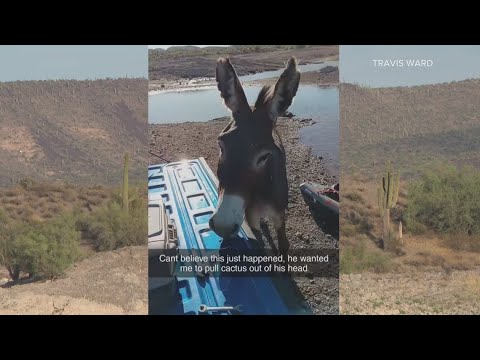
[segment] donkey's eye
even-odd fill
[[[257,164],[255,165],[259,166],[263,166],[266,162],[270,156],[271,154],[269,153],[267,153],[261,156],[257,159]]]

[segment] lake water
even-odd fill
[[[299,117],[306,118],[311,118],[317,122],[313,125],[304,127],[300,130],[300,138],[302,143],[312,148],[314,155],[323,157],[330,173],[338,178],[339,174],[339,92],[337,87],[322,88],[314,86],[310,86],[316,89],[312,89],[308,86],[301,86],[297,94],[301,94],[305,89],[309,92],[308,96],[303,96],[299,97],[299,101],[295,100],[290,109],[292,113]],[[308,101],[309,96],[311,101]]]
[[[323,157],[330,172],[338,177],[339,169],[339,92],[337,87],[320,87],[316,85],[301,85],[293,102],[289,109],[298,118],[311,118],[317,122],[313,125],[304,127],[300,131],[301,142],[313,148],[314,155]],[[164,92],[149,96],[149,122],[154,124],[165,123],[178,123],[190,121],[207,121],[217,118],[230,115],[221,98],[217,88],[178,92]],[[261,88],[260,86],[248,86],[244,88],[249,103],[253,105]],[[326,66],[326,62],[322,64],[311,64],[303,66]],[[268,74],[267,78],[278,76],[281,70],[275,74]],[[260,74],[248,75],[249,76],[264,76]],[[241,77],[244,82],[245,77]]]

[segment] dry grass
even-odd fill
[[[8,216],[14,220],[19,221],[32,222],[40,220],[50,219],[62,213],[70,212],[77,208],[81,211],[89,212],[100,206],[111,196],[112,192],[111,188],[95,186],[94,187],[82,186],[75,187],[59,183],[36,183],[26,188],[19,185],[13,187],[0,189],[0,203]]]
[[[427,268],[431,267],[436,268],[441,268],[447,272],[454,270],[462,270],[473,269],[477,266],[480,266],[480,254],[478,253],[453,249],[440,238],[434,234],[419,236],[415,236],[406,234],[404,238],[404,249],[406,253],[401,259],[402,263],[418,267],[418,266]]]
[[[340,314],[347,314],[476,314],[480,314],[480,278],[477,270],[453,271],[447,274],[435,271],[409,272],[378,274],[369,273],[364,274],[342,275],[340,279]]]

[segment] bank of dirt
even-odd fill
[[[340,314],[480,314],[480,268],[467,271],[455,271],[448,273],[439,271],[399,273],[386,273],[382,274],[368,273],[341,275],[340,280]]]
[[[160,91],[186,91],[206,89],[216,87],[216,82],[214,78],[200,78],[202,79],[187,80],[177,80],[165,79],[161,81],[156,81],[154,80],[149,82],[149,90],[153,93]],[[335,86],[339,84],[339,74],[338,67],[328,66],[325,71],[320,70],[316,71],[302,72],[300,82],[301,85]],[[255,86],[274,85],[277,81],[279,77],[275,77],[271,78],[241,82],[243,86]]]
[[[304,64],[330,60],[338,60],[338,46],[326,45],[318,45],[301,49],[278,50],[265,52],[237,53],[230,54],[231,59],[239,76],[267,71],[276,70],[283,68],[287,60],[292,56],[296,57],[300,64]],[[217,59],[221,56],[225,57],[229,54],[220,55],[212,54],[206,55],[185,56],[165,57],[149,57],[149,81],[184,81],[197,78],[215,77],[215,66]]]
[[[325,68],[324,72],[323,69],[317,71],[301,72],[300,85],[308,85],[331,86],[335,86],[339,84],[339,72],[338,67],[329,66]],[[258,85],[262,86],[267,85],[273,85],[278,81],[278,77],[271,78],[251,81],[247,81],[242,83],[243,86],[252,86]]]
[[[312,181],[324,184],[332,184],[336,181],[327,171],[324,164],[320,158],[312,154],[311,148],[305,146],[300,143],[298,130],[302,127],[311,124],[308,120],[284,118],[279,118],[277,122],[277,128],[282,138],[287,158],[287,173],[289,184],[289,207],[287,213],[286,233],[291,245],[291,249],[338,249],[338,240],[329,234],[323,232],[312,216],[300,193],[299,186],[302,182]],[[227,124],[230,118],[221,118],[207,122],[192,122],[176,124],[149,124],[149,140],[150,150],[154,155],[150,155],[149,163],[153,164],[203,157],[216,174],[219,151],[217,141],[218,135]],[[295,278],[296,284],[315,314],[338,314],[338,278]]]
[[[0,271],[0,314],[37,314],[41,315],[56,314],[147,314],[147,248],[143,246],[135,246],[120,249],[113,251],[97,253],[71,266],[63,277],[41,282],[26,283],[10,286],[7,282],[7,275],[3,268]]]

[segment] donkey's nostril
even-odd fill
[[[210,229],[214,231],[215,233],[213,218],[214,217],[210,218],[209,223],[209,225]]]

